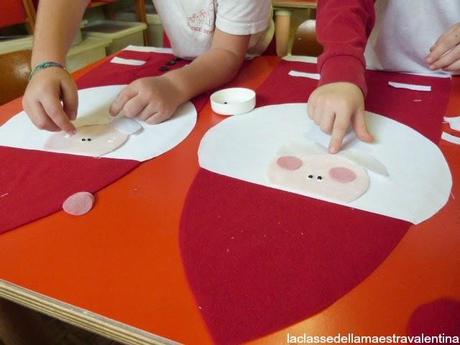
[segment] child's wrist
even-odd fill
[[[62,64],[54,61],[45,61],[40,63],[39,63],[34,66],[29,76],[29,81],[31,80],[33,76],[39,72],[49,68],[59,68],[65,71],[67,71],[66,67]]]

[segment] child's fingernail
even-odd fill
[[[331,146],[329,147],[329,151],[332,155],[333,154],[337,153],[337,149],[335,147]]]

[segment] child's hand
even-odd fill
[[[358,138],[363,141],[368,142],[374,141],[372,135],[368,132],[365,121],[364,98],[363,94],[360,88],[351,83],[345,82],[338,82],[336,83],[326,84],[319,87],[311,94],[308,103],[308,110],[309,116],[321,129],[324,133],[331,134],[331,140],[329,150],[333,154],[340,150],[343,140],[351,123],[354,130]]]
[[[175,112],[179,105],[183,103],[180,91],[174,85],[168,77],[164,76],[160,77],[151,77],[139,79],[133,82],[124,89],[113,103],[110,109],[110,115],[115,116],[121,113],[125,116],[142,120],[150,124],[156,124],[164,121],[170,118]]]
[[[57,131],[61,130],[72,134],[76,131],[74,126],[70,121],[75,119],[77,115],[78,103],[78,97],[76,85],[68,72],[60,68],[52,67],[37,72],[29,83],[22,101],[23,107],[29,117],[36,127],[51,131]]]
[[[427,57],[427,62],[431,70],[436,70],[440,69],[453,72],[456,71],[460,71],[460,23],[457,23],[448,31],[442,35],[430,49],[430,53]]]

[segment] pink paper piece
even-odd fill
[[[73,154],[77,154],[96,157],[100,157],[113,151],[122,146],[128,139],[129,135],[121,132],[108,124],[106,125],[91,125],[79,127],[75,135],[69,135],[64,132],[54,133],[48,140],[45,145],[45,148],[52,151]]]
[[[94,195],[88,192],[79,192],[72,195],[65,200],[62,207],[65,212],[71,215],[76,216],[80,216],[85,214],[89,212],[92,208],[94,204],[95,199]]]
[[[364,168],[345,158],[339,155],[321,154],[301,154],[277,157],[272,163],[268,170],[269,181],[276,185],[290,189],[299,190],[326,198],[338,200],[344,202],[350,202],[357,199],[368,190],[370,182],[369,176]]]

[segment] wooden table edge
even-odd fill
[[[121,342],[130,345],[176,345],[180,343],[142,330],[89,311],[72,305],[22,287],[4,280],[0,279],[0,297],[51,317],[55,318],[72,325],[95,333],[113,340]]]

